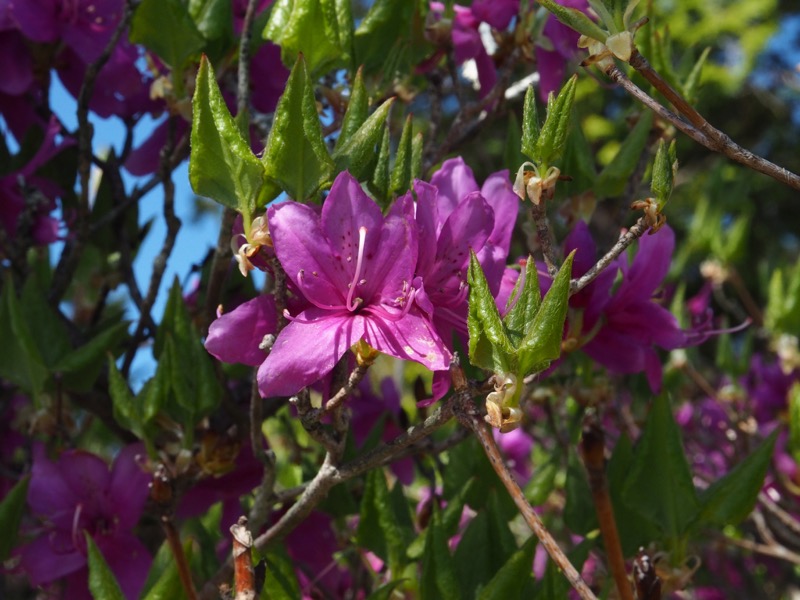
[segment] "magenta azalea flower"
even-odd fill
[[[325,376],[350,347],[362,339],[375,349],[398,358],[416,361],[435,371],[448,368],[450,356],[425,315],[414,307],[414,269],[417,259],[417,235],[410,216],[410,207],[399,205],[385,219],[379,208],[348,172],[338,175],[319,214],[314,208],[295,202],[286,202],[269,208],[268,219],[276,255],[294,286],[311,306],[290,318],[291,322],[282,330],[258,373],[259,389],[264,396],[291,395]]]
[[[27,164],[19,170],[0,177],[0,224],[12,238],[21,233],[30,236],[34,243],[44,245],[52,243],[58,239],[59,222],[49,215],[55,207],[55,199],[63,192],[57,185],[48,179],[35,175],[38,170],[61,151],[75,143],[70,140],[56,141],[62,129],[54,117],[48,126],[40,148]],[[20,179],[32,189],[38,189],[46,201],[40,206],[34,209],[28,231],[22,232],[18,230],[21,216],[26,207],[26,199],[20,185]]]
[[[124,4],[124,0],[10,0],[8,4],[11,18],[26,37],[34,41],[48,43],[60,41],[72,48],[85,63],[91,63],[98,58],[108,43],[122,15]]]
[[[471,10],[474,16],[481,21],[485,22],[496,29],[501,30],[507,28],[511,21],[519,13],[519,0],[475,0],[471,6]]]
[[[238,363],[254,366],[260,365],[266,359],[266,350],[261,348],[264,336],[275,332],[277,320],[274,299],[269,295],[263,295],[242,304],[230,312],[222,315],[210,325],[205,344],[206,350],[221,361],[229,363]]]
[[[42,586],[66,577],[64,598],[89,598],[87,579],[85,531],[91,535],[117,579],[126,598],[137,598],[144,584],[151,562],[150,554],[132,532],[140,517],[149,493],[149,477],[136,465],[135,456],[143,450],[141,445],[128,446],[118,453],[111,470],[101,457],[82,451],[66,451],[54,462],[49,460],[42,444],[34,446],[34,461],[28,492],[28,504],[34,516],[43,520],[38,537],[18,550],[21,568],[34,586]]]
[[[655,347],[668,350],[695,345],[708,337],[700,331],[682,330],[674,314],[657,302],[656,295],[668,271],[675,245],[674,232],[666,225],[658,234],[645,236],[640,239],[637,253],[631,262],[623,255],[580,292],[570,298],[570,309],[567,319],[567,343],[575,348],[579,348],[597,362],[613,372],[620,374],[645,373],[651,388],[655,393],[660,390],[662,378],[662,364]],[[596,248],[586,224],[580,221],[565,240],[564,251],[577,250],[573,265],[573,277],[580,277],[593,265],[596,258]],[[544,289],[548,289],[552,280],[545,274],[540,274],[540,280]],[[619,273],[621,281],[612,294],[612,287]]]
[[[539,89],[540,98],[545,102],[550,92],[555,92],[559,89],[564,76],[566,63],[574,58],[578,51],[577,45],[579,34],[574,30],[558,21],[553,15],[548,15],[542,34],[547,38],[552,48],[544,48],[541,44],[537,44],[535,51],[540,78]],[[585,0],[555,0],[561,5],[587,12],[589,3]]]

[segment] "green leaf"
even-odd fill
[[[702,492],[699,499],[701,508],[693,523],[696,528],[708,525],[719,528],[729,525],[737,525],[751,513],[764,483],[764,479],[771,462],[778,431],[776,430],[753,452],[724,476]]]
[[[683,95],[690,104],[695,104],[697,99],[697,92],[702,71],[709,55],[710,55],[711,47],[709,46],[704,49],[683,84]]]
[[[617,153],[611,161],[600,173],[593,187],[599,198],[618,196],[622,194],[644,153],[652,127],[653,115],[651,111],[644,111],[638,121],[621,145]]]
[[[511,556],[482,590],[477,595],[477,600],[506,600],[512,598],[520,598],[527,583],[532,580],[533,576],[531,567],[537,543],[536,536],[531,536],[518,551]]]
[[[334,164],[325,145],[317,112],[312,83],[301,54],[297,60],[288,79],[284,93],[279,101],[262,160],[267,173],[292,199],[300,201],[312,197],[322,186],[330,181],[334,170]]]
[[[355,134],[367,119],[369,107],[369,98],[363,82],[363,68],[358,69],[352,88],[347,109],[343,118],[341,129],[335,145],[334,156],[335,158],[341,146]]]
[[[295,600],[301,597],[300,587],[295,572],[293,563],[282,546],[275,545],[269,547],[264,558],[266,569],[265,581],[260,596],[261,600]]]
[[[697,513],[699,505],[690,470],[684,453],[679,429],[674,420],[670,404],[664,394],[654,400],[645,427],[634,454],[634,458],[623,488],[623,499],[626,504],[652,523],[674,542],[683,536],[688,525]]]
[[[542,370],[553,360],[559,357],[561,353],[561,342],[568,304],[571,272],[575,251],[573,251],[563,263],[550,288],[542,301],[534,319],[530,323],[524,337],[519,346],[519,365],[518,372],[524,375]]]
[[[391,600],[394,596],[394,591],[402,585],[406,581],[403,579],[396,579],[381,586],[371,593],[366,600]]]
[[[367,73],[378,73],[382,75],[385,83],[391,81],[397,73],[407,73],[410,67],[430,55],[431,46],[425,37],[425,19],[427,12],[427,3],[404,0],[375,0],[354,34],[355,63],[363,65]]]
[[[114,419],[123,427],[132,432],[140,438],[144,438],[143,431],[144,418],[140,413],[139,406],[129,388],[125,379],[116,367],[113,357],[109,357],[109,391],[112,402]]]
[[[666,146],[663,139],[660,139],[658,148],[653,168],[651,188],[652,192],[658,203],[660,209],[662,209],[671,196],[673,188],[674,172],[675,166],[671,158],[674,153],[674,149],[675,141],[673,140],[670,146]]]
[[[412,180],[412,162],[413,156],[412,141],[413,135],[412,120],[412,116],[408,115],[402,131],[395,159],[395,163],[391,173],[390,182],[390,192],[394,195],[400,195],[406,192],[410,188]]]
[[[535,468],[531,478],[524,490],[526,498],[532,506],[539,506],[545,503],[555,487],[555,483],[556,477],[559,472],[560,461],[554,456],[550,456],[543,464],[535,464]]]
[[[334,0],[290,0],[276,3],[264,31],[264,37],[281,46],[283,62],[287,65],[295,64],[301,55],[305,58],[308,71],[316,77],[336,66],[347,66],[343,62],[345,50],[340,34],[339,17],[345,15],[344,11],[338,10]]]
[[[181,582],[179,573],[175,559],[168,561],[164,569],[153,586],[147,593],[142,600],[181,600],[186,598],[186,593]],[[189,556],[191,549],[191,542],[184,545],[184,552]]]
[[[572,449],[569,453],[565,490],[566,502],[564,509],[564,522],[572,533],[579,535],[585,535],[598,527],[597,515],[592,498],[592,494],[585,469],[576,452]]]
[[[765,313],[765,322],[772,334],[800,332],[800,261],[792,268],[783,269],[778,268],[774,270],[770,279],[767,297],[767,305]]]
[[[789,425],[789,449],[796,462],[800,462],[800,382],[795,382],[789,390],[789,407],[788,411]]]
[[[536,103],[536,95],[533,86],[529,86],[526,92],[524,100],[521,151],[532,160],[537,161],[538,157],[537,143],[540,135],[540,123],[539,125]]]
[[[424,139],[422,133],[418,132],[412,139],[411,168],[411,178],[412,184],[415,179],[421,179],[422,175],[424,144]]]
[[[608,34],[599,27],[583,12],[579,10],[563,6],[552,0],[542,0],[538,3],[551,12],[558,20],[574,30],[588,37],[604,43]]]
[[[186,59],[202,50],[205,44],[205,40],[196,26],[185,3],[180,0],[142,0],[135,12],[131,23],[130,42],[137,44],[141,44],[158,55],[160,59],[175,69],[180,68]]]
[[[624,434],[619,438],[607,467],[607,479],[618,531],[624,555],[632,557],[640,547],[645,546],[658,539],[658,531],[654,524],[641,516],[625,503],[623,496],[624,485],[633,463],[634,457],[633,445],[629,437]]]
[[[78,348],[68,353],[57,362],[53,370],[57,372],[69,373],[83,370],[96,365],[98,369],[102,366],[102,362],[107,352],[116,347],[118,343],[126,336],[128,322],[120,322],[114,324],[102,331]]]
[[[426,533],[425,550],[422,559],[420,589],[420,600],[460,600],[461,594],[453,560],[448,547],[448,540],[442,527],[440,511],[434,506],[434,513]]]
[[[530,255],[527,260],[525,269],[520,275],[509,300],[509,306],[513,301],[513,305],[503,318],[503,322],[506,327],[507,334],[513,346],[517,348],[525,335],[528,324],[533,322],[541,304],[541,295],[535,261]]]
[[[560,158],[564,151],[571,121],[572,106],[574,102],[577,79],[577,75],[573,75],[563,87],[553,102],[548,102],[548,108],[546,118],[538,137],[535,152],[538,159],[534,162],[550,165]]]
[[[221,37],[233,31],[233,24],[232,17],[231,2],[227,0],[189,0],[189,4],[188,11],[195,24],[198,31],[208,40],[213,40]]]
[[[44,361],[22,313],[10,274],[7,270],[0,301],[0,339],[5,340],[0,346],[0,374],[7,380],[19,386],[37,398],[43,389],[47,378],[48,372],[44,365]]]
[[[88,581],[89,589],[92,595],[95,600],[126,600],[115,577],[95,543],[90,534],[84,531],[87,548],[87,554],[89,574]]]
[[[32,340],[38,349],[37,355],[41,357],[45,365],[52,371],[60,359],[71,351],[71,346],[66,327],[63,320],[56,314],[56,310],[47,301],[46,289],[39,276],[32,276],[26,281],[20,297],[19,308],[22,317],[25,321]]]
[[[359,128],[347,141],[334,151],[333,156],[338,171],[348,170],[356,179],[361,180],[367,177],[376,158],[376,147],[380,143],[388,114],[394,99],[389,99],[382,104]]]
[[[193,189],[197,194],[208,197],[228,207],[238,210],[244,214],[252,214],[256,206],[261,206],[271,198],[263,196],[266,191],[264,167],[252,152],[227,108],[215,78],[214,71],[207,58],[203,57],[200,64],[193,101],[193,115],[191,137],[191,151],[189,167],[189,177]]]
[[[469,291],[468,310],[469,354],[470,362],[474,365],[498,373],[508,373],[511,369],[515,352],[507,335],[486,278],[474,251],[470,250],[470,264],[468,274]]]
[[[17,541],[19,529],[25,510],[28,486],[30,478],[26,476],[19,480],[7,493],[0,503],[0,530],[3,534],[0,538],[0,562],[5,561],[9,556]]]
[[[385,475],[382,469],[374,469],[368,473],[361,508],[357,535],[359,545],[367,548],[389,563],[389,567],[393,573],[400,573],[405,563],[406,550],[414,536],[411,520],[402,491],[402,485],[396,484],[391,494],[386,483]]]
[[[593,158],[594,154],[580,126],[571,127],[563,157],[561,161],[561,172],[573,179],[566,181],[559,181],[558,190],[568,196],[574,196],[590,188],[595,189],[597,175]],[[588,219],[592,214],[585,214],[584,218]]]
[[[369,184],[370,190],[381,200],[380,204],[383,210],[388,206],[389,194],[390,168],[390,135],[388,125],[384,125],[376,166],[371,180]]]

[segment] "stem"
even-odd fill
[[[546,201],[543,197],[539,204],[532,204],[531,210],[531,214],[535,224],[537,237],[549,275],[554,279],[558,272],[557,260],[554,249],[554,242],[550,227],[549,221],[546,211]]]
[[[606,268],[628,248],[632,243],[643,235],[650,227],[645,223],[644,218],[640,218],[628,231],[621,235],[617,242],[606,255],[601,258],[591,269],[578,279],[573,279],[570,284],[570,295],[574,295],[580,291],[590,283]]]
[[[582,600],[598,600],[564,553],[527,500],[515,479],[508,469],[493,437],[488,428],[481,420],[474,405],[469,405],[462,397],[456,408],[456,415],[460,422],[474,433],[480,442],[492,466],[507,489],[526,522],[554,562],[560,568],[571,585],[576,591]]]
[[[254,600],[256,596],[254,571],[251,550],[253,543],[252,533],[247,529],[247,518],[242,515],[230,529],[232,536],[232,556],[234,564],[235,582],[235,600]]]
[[[800,176],[763,158],[740,146],[724,133],[714,127],[698,112],[654,70],[647,60],[634,48],[629,64],[663,95],[689,122],[684,121],[669,111],[656,111],[697,142],[704,146],[754,170],[767,175],[796,190],[800,190]],[[651,102],[661,106],[647,94],[632,83],[616,66],[612,65],[606,70],[606,74],[633,96],[652,108]],[[645,101],[645,96],[650,102]]]
[[[634,600],[630,582],[626,570],[623,554],[608,487],[605,470],[604,435],[595,417],[588,417],[585,423],[580,448],[582,457],[587,473],[591,491],[606,552],[609,568],[613,576],[621,600]]]

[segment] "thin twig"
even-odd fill
[[[456,416],[462,424],[473,432],[480,442],[492,466],[507,489],[517,507],[528,525],[552,559],[562,571],[573,588],[583,600],[597,600],[594,594],[568,559],[533,508],[528,502],[518,484],[506,465],[493,436],[479,415],[476,406],[457,393],[459,400],[456,406]]]
[[[554,242],[546,210],[546,202],[542,201],[537,204],[532,203],[531,210],[531,214],[535,224],[537,237],[549,275],[553,278],[558,274],[558,262],[555,253]]]
[[[634,600],[631,584],[625,567],[625,563],[608,487],[605,468],[606,464],[603,432],[599,425],[596,415],[586,417],[580,446],[581,456],[588,475],[589,483],[610,570],[614,578],[618,593],[621,600]]]
[[[174,203],[175,189],[172,179],[172,169],[170,165],[170,158],[174,144],[175,123],[174,117],[170,117],[168,139],[162,151],[161,157],[160,172],[163,183],[164,200],[163,205],[163,214],[168,229],[160,252],[154,261],[148,289],[142,305],[139,321],[121,370],[124,375],[128,373],[139,345],[145,337],[148,322],[152,323],[150,311],[156,300],[160,285],[179,230],[181,225],[181,220],[176,216]],[[149,335],[154,335],[155,331],[151,331]]]
[[[359,476],[370,470],[383,465],[401,455],[405,449],[425,438],[444,425],[453,417],[453,402],[451,398],[443,404],[423,422],[408,429],[392,441],[378,446],[338,469],[330,462],[330,455],[326,455],[325,462],[315,477],[308,483],[276,495],[276,499],[289,500],[300,492],[300,498],[281,518],[277,523],[255,540],[254,545],[258,551],[271,542],[284,537],[302,521],[325,496],[333,486]],[[229,559],[205,586],[200,596],[201,600],[213,600],[217,598],[219,586],[229,581],[233,573],[233,561]]]
[[[248,0],[244,17],[239,47],[238,77],[237,98],[237,117],[246,119],[249,108],[250,92],[250,46],[252,34],[252,25],[258,0]]]
[[[649,225],[646,224],[644,218],[640,218],[628,231],[621,235],[616,244],[590,269],[582,276],[577,279],[573,279],[570,284],[570,295],[574,295],[580,291],[590,283],[606,268],[628,248],[633,242],[639,238],[649,229]]]
[[[75,234],[66,241],[53,277],[48,296],[50,303],[56,305],[61,300],[71,281],[78,264],[85,242],[89,235],[90,193],[90,176],[92,161],[92,146],[93,128],[88,118],[89,106],[98,74],[106,64],[129,22],[133,12],[133,1],[127,0],[123,14],[109,41],[96,61],[88,65],[77,100],[78,173],[80,184],[77,211],[77,224]]]
[[[660,116],[664,117],[697,142],[704,146],[754,170],[767,175],[796,190],[800,190],[800,176],[763,158],[740,146],[724,133],[714,127],[669,85],[652,67],[643,55],[634,49],[629,64],[662,94],[689,122],[684,121],[669,111],[656,111]],[[651,108],[653,103],[659,104],[634,84],[616,66],[612,65],[606,69],[606,74],[628,92]]]
[[[800,565],[800,555],[782,546],[778,545],[774,546],[762,544],[749,540],[732,538],[723,535],[720,539],[725,543],[755,552],[788,561],[796,565]]]
[[[232,209],[226,207],[223,212],[216,245],[210,269],[205,301],[205,310],[202,334],[206,333],[211,323],[216,317],[217,308],[220,302],[224,282],[231,269],[232,251],[231,247],[232,229],[237,213]]]

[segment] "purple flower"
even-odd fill
[[[63,192],[54,182],[35,174],[38,170],[62,150],[74,144],[72,140],[55,141],[62,129],[54,117],[46,129],[44,139],[37,152],[24,167],[19,170],[0,177],[0,224],[12,238],[21,233],[30,236],[34,243],[44,245],[54,242],[58,239],[59,222],[48,214],[55,208],[55,199]],[[41,205],[31,208],[31,221],[26,223],[27,231],[19,232],[20,219],[27,204],[25,195],[28,190],[21,188],[21,182],[34,193],[37,189],[42,200]]]
[[[540,98],[545,102],[550,93],[558,90],[564,77],[566,63],[575,57],[578,51],[577,45],[579,34],[567,26],[558,21],[553,15],[548,15],[543,32],[553,49],[537,44],[535,51],[540,78],[539,89]],[[558,4],[586,12],[588,8],[588,2],[584,0],[557,0]]]
[[[792,385],[800,380],[800,370],[795,369],[791,371],[785,372],[777,361],[769,363],[762,355],[756,354],[751,360],[750,370],[741,382],[753,406],[754,416],[760,425],[772,425],[788,410],[789,394]]]
[[[674,232],[666,225],[659,233],[642,237],[635,258],[629,263],[625,256],[620,257],[579,293],[571,298],[567,326],[567,344],[579,348],[600,364],[616,374],[627,374],[645,372],[651,388],[655,393],[661,389],[662,367],[656,347],[668,350],[690,346],[706,338],[697,332],[683,330],[671,312],[657,302],[656,294],[668,271],[675,245]],[[593,265],[596,257],[596,248],[586,224],[580,221],[566,239],[564,245],[565,253],[577,249],[573,267],[573,277],[580,277]],[[541,275],[541,282],[546,290],[552,282],[547,275]],[[612,294],[612,287],[619,273],[621,282]]]
[[[533,440],[529,434],[522,428],[518,428],[506,433],[500,433],[498,429],[493,429],[493,434],[498,445],[503,451],[508,463],[509,467],[515,475],[520,485],[524,487],[530,479],[532,472],[532,461],[531,454],[533,447]]]
[[[419,233],[419,252],[415,273],[422,281],[422,288],[416,299],[419,306],[431,316],[434,327],[449,349],[455,332],[465,343],[467,334],[467,291],[466,277],[469,261],[469,249],[475,250],[487,277],[492,292],[496,294],[499,288],[519,207],[519,198],[513,193],[507,170],[491,174],[480,188],[471,169],[458,157],[444,162],[442,166],[431,178],[431,184],[415,181],[414,190],[416,197],[416,222]],[[444,371],[435,377],[434,399],[440,398],[449,388],[449,375]],[[410,192],[404,199],[411,201]]]
[[[34,586],[42,586],[66,577],[64,598],[89,598],[87,582],[85,531],[91,535],[117,579],[126,598],[137,598],[144,584],[151,562],[150,554],[132,532],[140,517],[149,493],[149,477],[136,465],[135,456],[143,450],[141,445],[129,446],[120,451],[111,469],[101,457],[82,451],[66,451],[54,463],[47,458],[44,446],[37,444],[34,448],[34,462],[28,492],[28,504],[33,515],[43,520],[37,538],[19,549],[20,567],[27,575]]]
[[[124,4],[123,0],[10,0],[8,4],[10,17],[24,35],[33,41],[47,43],[61,41],[67,46],[73,49],[85,63],[91,63],[98,58],[108,43],[122,15]]]
[[[289,278],[311,307],[291,317],[291,321],[280,333],[267,358],[258,370],[259,389],[264,396],[291,395],[325,376],[350,347],[362,339],[374,349],[398,358],[416,361],[435,371],[447,368],[450,356],[425,315],[414,307],[413,275],[417,259],[417,238],[407,202],[399,202],[385,219],[376,203],[369,198],[355,179],[346,172],[338,175],[319,214],[314,208],[295,202],[286,202],[269,208],[268,217],[275,253]]]
[[[221,361],[229,363],[240,363],[252,366],[258,366],[265,360],[266,352],[260,348],[265,335],[272,334],[276,331],[276,310],[273,297],[269,295],[262,295],[254,299],[246,302],[233,310],[220,316],[210,325],[205,344],[206,350]]]
[[[487,23],[496,29],[501,30],[506,28],[519,11],[519,0],[475,0],[471,6],[472,14],[479,20]]]

